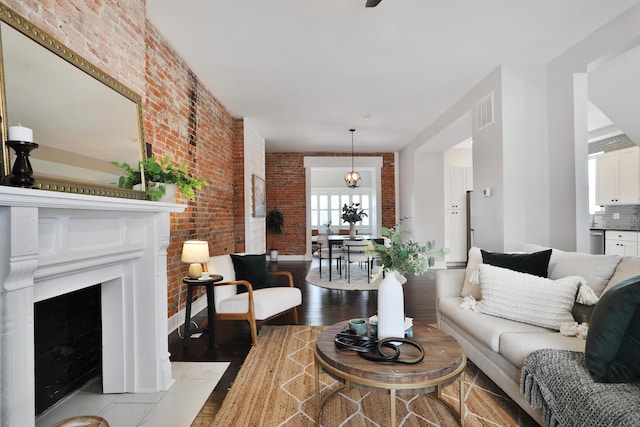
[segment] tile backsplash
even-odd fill
[[[619,205],[617,206],[605,206],[603,211],[590,215],[591,224],[591,228],[613,229],[626,230],[636,230],[640,231],[640,205]],[[620,217],[614,220],[614,216],[619,216]]]
[[[593,154],[601,152],[608,152],[620,150],[632,147],[636,145],[626,134],[623,134],[589,143],[588,146],[588,150],[589,154]]]

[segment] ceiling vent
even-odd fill
[[[493,124],[494,122],[494,92],[492,92],[486,96],[476,103],[476,130],[479,131]]]

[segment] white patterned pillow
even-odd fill
[[[560,326],[565,323],[573,323],[574,319],[571,312],[578,288],[584,279],[578,276],[572,276],[553,280],[490,265],[482,263],[479,267],[480,285],[483,299],[478,303],[478,311],[490,315],[530,324],[560,331]]]

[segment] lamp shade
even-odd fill
[[[188,276],[193,279],[200,277],[202,273],[207,271],[206,263],[209,261],[209,250],[207,241],[189,240],[184,242],[182,251],[181,262],[190,264]]]
[[[182,251],[181,260],[184,263],[205,263],[209,261],[209,249],[207,241],[189,240],[184,242]]]

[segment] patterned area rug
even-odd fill
[[[314,326],[276,326],[264,325],[260,333],[259,344],[252,348],[233,385],[214,420],[212,426],[268,426],[297,427],[314,426],[315,410],[313,353],[316,339],[324,327]],[[465,421],[468,426],[537,426],[535,422],[522,413],[518,406],[506,397],[473,366],[468,366],[465,375],[467,414]],[[389,426],[389,394],[384,391],[368,391],[352,388],[350,392],[338,392],[325,403],[320,426]],[[455,414],[451,413],[443,403],[429,395],[397,396],[397,426],[454,426],[459,424]],[[453,384],[443,389],[443,398],[450,404],[457,408],[458,387]],[[323,396],[339,386],[338,382],[326,374],[322,374],[321,383]]]
[[[328,271],[329,266],[323,266],[322,275],[321,279],[318,267],[315,267],[310,270],[305,279],[308,282],[314,285],[330,289],[347,290],[377,290],[382,277],[381,274],[375,281],[367,280],[367,272],[366,268],[361,268],[355,265],[351,267],[350,280],[347,280],[345,269],[340,277],[339,273],[334,269],[332,272],[332,280],[329,282]],[[405,277],[396,273],[400,283],[404,284],[407,281]],[[372,276],[376,275],[379,269],[379,266],[374,266]]]

